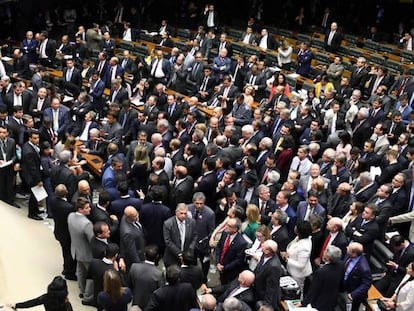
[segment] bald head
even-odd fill
[[[206,294],[202,296],[201,305],[202,303],[202,309],[205,310],[214,310],[216,307],[217,302],[215,297],[213,295],[209,294]]]
[[[278,246],[276,242],[272,240],[267,240],[263,243],[262,248],[267,250],[267,251],[271,252],[272,255],[276,254]]]
[[[55,189],[55,193],[56,197],[61,198],[65,198],[68,192],[66,186],[64,184],[61,184],[57,185]]]
[[[342,231],[343,226],[343,222],[341,218],[337,217],[333,217],[328,221],[327,225],[327,229],[332,233],[339,232],[337,231]]]
[[[138,213],[134,206],[127,206],[124,211],[124,215],[128,221],[133,222],[135,222],[138,218]]]
[[[255,275],[252,271],[248,270],[244,270],[239,274],[239,278],[238,279],[240,285],[244,287],[251,287],[255,280]]]

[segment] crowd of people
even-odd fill
[[[288,274],[294,279],[301,293],[297,305],[311,305],[321,311],[350,304],[353,311],[366,303],[369,288],[373,284],[370,260],[375,241],[385,242],[387,231],[400,231],[389,240],[394,258],[386,263],[389,269],[376,285],[385,298],[381,301],[386,307],[404,310],[412,309],[414,245],[414,226],[409,225],[414,219],[414,80],[406,70],[394,78],[385,67],[368,64],[365,58],[358,57],[354,71],[346,78],[340,55],[322,72],[311,67],[313,53],[305,41],[295,55],[287,42],[277,42],[265,28],[259,29],[251,18],[239,41],[266,51],[278,51],[277,63],[270,64],[258,54],[233,57],[232,43],[225,33],[215,35],[219,27],[214,5],[208,5],[190,44],[177,46],[171,36],[172,28],[164,19],[153,40],[162,47],[144,56],[116,48],[115,37],[131,42],[139,35],[129,22],[116,18],[112,29],[94,24],[88,29],[80,25],[77,32],[64,34],[58,44],[44,31],[35,34],[28,30],[20,48],[14,49],[12,65],[0,63],[0,200],[16,207],[16,173],[22,181],[20,192],[28,196],[28,218],[42,221],[40,205],[55,222],[54,234],[62,249],[64,278],[78,282],[82,303],[106,310],[125,310],[129,302],[143,310],[170,310],[185,311],[195,308],[206,310],[278,310],[282,299],[281,276]],[[295,67],[298,74],[315,79],[315,88],[297,91],[289,86],[286,75]],[[83,153],[102,157],[101,185],[93,189],[92,177]],[[334,54],[341,43],[336,22],[326,29],[325,48]],[[70,310],[65,281],[59,277],[51,283],[59,287],[59,310]],[[13,308],[22,308],[44,303],[46,309],[55,299],[49,293],[29,302],[16,304]],[[48,68],[62,69],[62,77],[50,81],[45,76]],[[43,187],[49,196],[41,203],[35,197],[35,187]],[[219,275],[220,286],[211,286],[211,274]],[[156,267],[161,258],[166,269],[166,276]],[[196,295],[197,289],[203,294],[200,302]],[[404,40],[412,40],[408,33]]]

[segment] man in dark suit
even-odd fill
[[[197,308],[199,306],[197,300],[196,292],[192,288],[191,284],[187,283],[179,283],[179,277],[180,269],[177,265],[173,265],[166,268],[166,278],[168,285],[161,287],[153,292],[148,303],[145,308],[146,311],[176,311],[189,310],[193,308]]]
[[[119,59],[116,57],[111,57],[108,65],[107,70],[103,79],[105,81],[106,87],[110,87],[112,83],[113,80],[117,79],[117,76],[123,76],[125,71],[123,67],[119,64]]]
[[[257,187],[256,191],[257,193],[257,197],[254,197],[249,203],[254,204],[259,208],[261,217],[261,223],[267,225],[269,224],[271,216],[277,207],[275,201],[270,198],[270,189],[266,185],[262,184]]]
[[[376,220],[376,207],[374,204],[370,204],[365,207],[363,212],[361,216],[359,216],[346,227],[345,232],[348,238],[353,241],[363,244],[365,253],[369,257],[370,253],[372,250],[375,239],[380,239],[380,229],[378,224]]]
[[[244,84],[248,84],[252,85],[255,91],[255,95],[254,97],[255,101],[259,101],[263,98],[265,97],[266,82],[266,78],[265,75],[258,70],[258,65],[254,63],[251,67],[249,72],[247,72],[244,82]]]
[[[137,305],[143,310],[148,303],[153,292],[165,284],[164,274],[156,267],[159,259],[159,249],[154,245],[150,244],[145,247],[145,262],[137,263],[132,264],[132,266],[129,272],[129,283],[133,293],[133,299],[132,304]]]
[[[66,129],[70,121],[70,116],[69,109],[65,106],[60,104],[60,98],[54,97],[51,101],[51,107],[45,109],[42,116],[51,118],[52,122],[52,128],[56,135],[59,139],[63,138],[66,133]]]
[[[47,67],[52,67],[56,56],[56,41],[52,39],[48,38],[48,32],[43,30],[40,34],[40,41],[38,53],[39,53],[39,63],[44,66]]]
[[[159,254],[163,254],[165,246],[162,232],[164,223],[171,215],[170,209],[166,205],[162,204],[162,200],[164,195],[163,191],[164,187],[155,185],[151,187],[152,202],[147,203],[143,204],[140,211],[140,219],[143,227],[146,233],[146,237],[147,245],[153,244],[157,246],[159,250]]]
[[[163,231],[166,248],[163,256],[164,263],[167,267],[175,264],[179,264],[182,257],[182,251],[189,250],[194,253],[197,242],[197,237],[196,224],[195,220],[187,216],[188,208],[184,203],[179,203],[176,208],[175,216],[171,217],[164,222]]]
[[[99,194],[98,203],[92,205],[91,210],[91,214],[90,212],[89,218],[93,224],[99,222],[103,222],[108,224],[111,234],[111,241],[116,242],[112,238],[114,234],[118,233],[119,227],[119,221],[117,217],[108,213],[108,209],[111,203],[111,197],[109,193],[105,191],[101,191]]]
[[[403,236],[399,235],[394,235],[390,240],[391,249],[394,253],[394,257],[386,263],[388,268],[388,270],[383,278],[376,283],[375,282],[375,287],[382,293],[384,297],[391,297],[406,274],[406,269],[409,264],[414,260],[414,246],[407,240]]]
[[[70,213],[76,211],[73,205],[67,201],[67,190],[65,185],[60,184],[55,187],[55,194],[51,197],[49,202],[50,206],[50,211],[55,223],[54,230],[54,234],[55,238],[59,243],[61,247],[63,256],[63,273],[66,279],[72,280],[76,280],[76,261],[72,258],[71,253],[71,241],[69,232],[68,227],[67,218]]]
[[[214,206],[216,201],[217,176],[215,172],[216,162],[214,158],[205,158],[202,164],[202,168],[203,172],[202,176],[198,178],[196,183],[194,185],[194,192],[203,192],[206,198],[206,202],[207,206]]]
[[[115,42],[111,37],[109,32],[104,32],[103,37],[103,39],[101,43],[101,51],[105,52],[106,55],[108,59],[112,57],[113,57],[115,48]]]
[[[71,159],[71,152],[67,150],[62,150],[58,156],[60,161],[59,165],[53,166],[50,172],[50,177],[53,188],[60,184],[64,184],[67,189],[67,197],[70,202],[73,196],[76,191],[77,186],[77,182],[76,178],[69,168],[69,163]]]
[[[351,300],[352,306],[351,311],[355,311],[359,310],[360,304],[365,303],[368,296],[368,291],[372,283],[371,270],[368,261],[363,253],[364,247],[361,243],[351,242],[348,247],[347,251],[347,255],[345,259],[345,265],[344,288],[348,295],[347,294],[348,301]]]
[[[16,77],[24,79],[29,79],[31,75],[30,73],[29,64],[28,58],[23,53],[20,49],[15,49],[13,52],[13,59],[14,57],[13,64],[13,76]]]
[[[237,58],[237,62],[232,66],[231,73],[232,80],[235,86],[240,90],[242,90],[244,86],[245,77],[249,70],[249,68],[245,63],[243,56],[238,56]]]
[[[17,160],[16,147],[16,143],[14,139],[8,137],[8,131],[7,127],[0,125],[0,165],[3,165],[10,161],[10,164],[4,166],[0,168],[0,200],[5,202],[11,205],[14,203],[14,181],[15,175],[14,168],[14,164]]]
[[[271,218],[271,222],[269,225],[271,239],[277,243],[278,247],[278,252],[285,252],[288,244],[290,241],[288,230],[286,225],[288,218],[287,213],[280,209],[276,209]]]
[[[131,103],[128,101],[124,101],[122,104],[122,108],[119,114],[119,122],[123,129],[122,132],[123,141],[125,145],[129,145],[132,139],[133,139],[132,134],[132,125],[138,114],[136,110],[131,107]]]
[[[18,81],[13,84],[13,91],[9,93],[7,93],[4,99],[4,103],[7,107],[10,116],[11,115],[13,114],[13,107],[16,106],[22,106],[23,108],[24,113],[29,113],[29,110],[32,99],[32,95],[31,92],[26,89],[24,82],[20,81]]]
[[[202,284],[205,284],[204,277],[201,267],[197,265],[197,258],[195,257],[193,252],[189,251],[184,251],[182,257],[182,263],[180,271],[180,282],[184,283],[186,282],[191,284],[195,292],[200,288]]]
[[[275,40],[273,36],[274,35],[269,34],[268,30],[264,28],[261,31],[261,37],[256,40],[258,46],[266,50],[267,49],[275,50],[278,48],[278,44]]]
[[[378,187],[378,185],[373,181],[372,176],[368,173],[370,172],[362,172],[360,175],[359,187],[358,189],[354,189],[355,200],[364,203],[368,202],[369,199],[375,194]]]
[[[136,73],[137,69],[135,63],[131,57],[129,50],[124,50],[123,53],[123,58],[120,62],[121,67],[123,68],[126,73],[134,75]]]
[[[240,219],[232,218],[227,220],[225,231],[218,244],[216,250],[216,254],[217,270],[219,271],[221,284],[225,285],[235,278],[242,270],[244,263],[244,250],[246,249],[247,243],[239,232],[241,225]]]
[[[22,40],[21,46],[21,50],[23,53],[28,59],[29,63],[37,63],[37,59],[36,50],[38,46],[38,41],[33,38],[33,32],[31,31],[27,31],[26,34],[26,38]]]
[[[210,259],[209,255],[210,251],[208,244],[210,236],[213,231],[215,227],[215,214],[209,206],[205,205],[206,199],[204,193],[200,192],[196,192],[193,196],[192,204],[188,205],[188,209],[189,213],[196,223],[196,228],[198,239],[196,247],[196,258],[199,258],[202,266],[204,279],[203,278],[203,282],[206,283],[210,264]]]
[[[94,237],[91,242],[91,246],[92,254],[93,258],[99,259],[103,259],[105,256],[108,246],[109,241],[108,241],[111,233],[109,227],[109,225],[104,222],[99,221],[93,225]]]
[[[77,98],[80,92],[82,85],[82,78],[80,70],[76,68],[73,59],[68,59],[66,62],[66,66],[63,70],[63,76],[62,85],[65,90],[66,93],[74,97],[75,98]]]
[[[120,230],[120,267],[122,271],[126,271],[130,269],[132,264],[142,262],[145,260],[144,252],[145,242],[144,238],[144,234],[142,226],[139,222],[139,215],[137,210],[132,206],[125,207],[124,216],[121,221]]]
[[[157,58],[152,60],[150,66],[150,73],[154,80],[154,84],[161,83],[165,85],[166,85],[168,80],[170,80],[171,72],[171,65],[169,61],[163,57],[163,53],[160,49],[157,52]]]
[[[336,22],[333,22],[329,31],[326,33],[324,42],[325,44],[325,49],[329,52],[336,53],[341,44],[342,38],[342,34],[338,31],[338,27]]]
[[[321,311],[327,311],[334,310],[337,303],[338,296],[341,289],[344,277],[344,267],[341,258],[341,253],[340,249],[332,245],[327,247],[326,251],[324,252],[323,259],[326,264],[322,267],[314,272],[313,279],[311,286],[301,303],[302,306],[306,306],[309,304]]]
[[[297,220],[300,221],[306,220],[307,221],[311,213],[312,214],[316,214],[320,216],[324,219],[325,219],[326,215],[326,211],[318,202],[318,193],[314,190],[312,189],[308,191],[307,197],[307,201],[303,201],[298,204],[297,209]]]
[[[268,240],[263,243],[262,248],[263,254],[254,271],[255,275],[255,292],[257,301],[261,301],[272,306],[276,310],[281,299],[281,294],[279,281],[282,272],[281,265],[279,258],[277,255],[277,248],[278,246],[276,242],[272,240]]]
[[[232,297],[236,298],[242,301],[254,309],[255,303],[256,302],[255,297],[254,287],[255,279],[255,274],[249,270],[245,270],[240,272],[238,276],[232,280],[227,284],[221,285],[211,288],[203,288],[203,294],[211,294],[217,297],[217,301],[223,303],[227,298]]]
[[[111,205],[109,209],[110,214],[116,215],[118,219],[121,219],[124,213],[125,208],[129,206],[133,206],[137,211],[140,211],[142,205],[142,201],[140,199],[131,197],[129,193],[128,183],[125,181],[121,181],[123,182],[119,182],[117,187],[119,194],[120,198],[115,200],[111,202]]]
[[[393,210],[394,208],[389,198],[393,190],[391,184],[384,184],[379,187],[376,193],[367,203],[368,205],[371,204],[375,205],[376,209],[377,209],[376,214],[376,220],[379,226],[380,230],[380,235],[379,239],[384,242],[384,237],[388,224],[388,220],[393,214]]]
[[[89,94],[90,100],[95,111],[99,112],[101,114],[102,108],[103,110],[104,102],[102,96],[104,92],[105,88],[105,83],[101,78],[98,71],[93,71],[91,76],[90,83]]]
[[[87,279],[92,280],[93,282],[93,287],[94,291],[93,300],[88,302],[82,301],[84,305],[98,306],[97,301],[97,297],[99,292],[103,291],[104,279],[105,272],[112,269],[118,271],[118,266],[116,261],[119,253],[119,245],[112,243],[107,245],[106,252],[104,258],[96,258],[92,259],[88,270]]]
[[[43,186],[42,177],[42,170],[40,161],[39,146],[38,148],[39,140],[39,133],[35,130],[31,130],[29,133],[29,141],[24,144],[22,148],[21,170],[21,176],[22,180],[29,189],[36,186],[41,187]],[[35,220],[44,220],[38,216],[39,212],[38,206],[38,202],[32,191],[30,191],[30,195],[28,209],[28,217]]]
[[[105,52],[101,51],[102,52],[99,52],[97,61],[95,62],[94,71],[95,72],[97,72],[100,78],[105,82],[105,76],[107,72],[109,65],[109,63],[107,59],[107,55]]]
[[[350,183],[341,183],[338,187],[336,193],[329,198],[327,209],[327,214],[333,217],[337,217],[341,218],[345,216],[345,214],[349,211],[349,207],[352,203],[354,199],[351,193],[352,189]]]
[[[188,171],[183,162],[180,161],[175,164],[174,169],[174,178],[169,192],[168,205],[173,209],[179,203],[184,203],[188,204],[191,203],[193,190],[193,178],[188,175]]]

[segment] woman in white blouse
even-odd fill
[[[284,70],[290,70],[290,67],[292,62],[291,58],[293,50],[292,46],[290,46],[287,40],[283,40],[281,45],[278,49],[278,57],[277,55],[278,61],[278,66]]]
[[[305,280],[312,272],[312,268],[310,258],[312,247],[312,242],[311,237],[312,229],[310,223],[306,221],[301,221],[296,224],[295,230],[296,238],[288,244],[286,252],[281,254],[283,259],[285,259],[286,263],[286,267],[288,271],[291,276],[298,284],[303,294],[303,289]]]
[[[251,247],[250,248],[245,250],[245,252],[248,258],[249,268],[252,272],[255,269],[263,253],[262,249],[262,245],[265,241],[270,239],[270,230],[267,226],[263,225],[260,225],[256,230],[256,238]]]
[[[407,266],[406,270],[407,274],[400,283],[396,290],[394,295],[390,298],[382,298],[381,300],[385,303],[387,307],[391,309],[393,308],[397,311],[403,311],[414,310],[414,261]]]

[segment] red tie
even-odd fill
[[[225,255],[230,245],[230,235],[228,235],[225,241],[222,252],[220,258],[220,264],[223,264],[224,258]]]
[[[322,260],[323,256],[323,255],[326,249],[331,238],[331,234],[329,233],[325,240],[323,245],[321,249],[321,251],[319,256]]]

